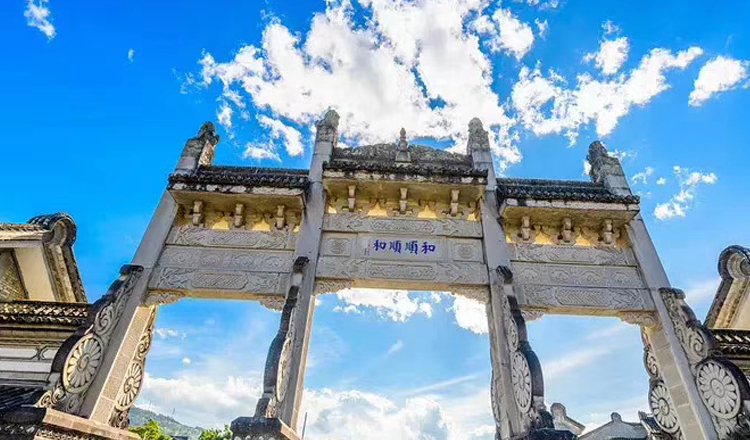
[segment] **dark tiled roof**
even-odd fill
[[[554,200],[591,202],[608,203],[639,204],[639,196],[630,195],[624,196],[613,194],[604,185],[583,181],[564,181],[533,179],[521,179],[499,178],[497,192],[498,196],[501,200],[509,198],[521,199]]]
[[[750,331],[744,330],[712,329],[711,331],[718,343],[722,353],[731,358],[740,356],[745,357],[750,357]]]
[[[201,166],[195,171],[188,174],[172,174],[169,178],[169,189],[176,183],[193,184],[240,185],[262,187],[280,187],[306,189],[309,184],[308,177],[308,170],[302,169],[269,168],[257,167],[216,166]]]
[[[73,330],[82,324],[86,317],[91,306],[86,303],[68,303],[33,301],[0,302],[0,325],[5,324],[30,324],[63,325],[72,327]]]
[[[326,162],[323,166],[324,170],[331,170],[349,172],[361,171],[392,174],[417,175],[431,177],[462,177],[483,178],[487,178],[487,170],[478,170],[471,168],[456,167],[431,164],[401,164],[394,161],[390,162],[364,161],[335,161],[331,163]]]
[[[0,411],[5,411],[17,408],[23,405],[31,405],[35,404],[44,392],[43,388],[23,386],[0,385]]]
[[[45,229],[42,226],[34,224],[22,223],[8,223],[0,222],[0,230],[13,231],[29,232],[36,231],[41,231]]]

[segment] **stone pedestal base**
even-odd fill
[[[300,440],[295,431],[277,418],[255,417],[239,417],[232,422],[230,428],[232,432],[234,440]]]
[[[517,437],[513,440],[577,440],[578,438],[575,434],[569,431],[565,430],[543,429],[538,429],[519,437]]]
[[[97,422],[48,408],[23,408],[17,410],[0,413],[0,440],[140,440],[139,436],[129,431],[116,428]]]

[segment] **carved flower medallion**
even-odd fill
[[[70,353],[65,366],[63,375],[64,383],[67,389],[72,392],[79,392],[89,386],[93,379],[102,361],[103,349],[101,342],[98,338],[92,335],[87,335],[77,343]]]
[[[652,382],[649,394],[649,405],[656,421],[663,430],[671,434],[676,433],[679,429],[677,417],[668,391],[665,385],[660,381]]]
[[[721,364],[713,360],[709,360],[698,367],[696,374],[696,380],[701,397],[706,404],[709,411],[715,416],[726,419],[735,417],[741,409],[742,404],[739,390],[739,386],[733,374],[725,367]]]
[[[511,376],[514,395],[518,407],[522,412],[526,412],[530,411],[532,396],[531,381],[531,377],[529,365],[524,355],[520,352],[515,352],[512,357],[511,368]]]
[[[659,377],[659,370],[658,363],[654,355],[650,350],[646,350],[644,354],[644,363],[646,370],[650,377],[655,379]]]
[[[122,391],[117,401],[118,407],[121,409],[127,409],[130,407],[137,397],[143,382],[143,368],[140,362],[132,362],[126,372],[126,377],[122,387]]]

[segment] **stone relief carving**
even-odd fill
[[[258,302],[265,307],[272,310],[277,311],[281,311],[283,308],[285,300],[283,296],[279,295],[277,296],[262,296],[258,298]]]
[[[352,256],[352,241],[356,238],[355,234],[348,237],[338,236],[324,236],[321,248],[321,255],[344,256]]]
[[[450,293],[461,296],[481,302],[486,303],[489,299],[489,290],[488,286],[457,285],[453,285],[455,286],[450,286]]]
[[[451,251],[451,257],[453,261],[467,261],[482,262],[484,261],[481,242],[478,240],[458,240],[454,239],[450,241]]]
[[[659,322],[658,318],[656,314],[652,312],[624,312],[617,315],[625,322],[642,327],[659,327]]]
[[[72,414],[77,414],[84,397],[99,371],[113,331],[120,319],[127,301],[132,294],[134,287],[142,273],[142,267],[126,265],[121,268],[119,277],[110,287],[107,293],[92,306],[86,319],[76,332],[67,339],[54,357],[47,389],[35,406],[52,408]]]
[[[164,304],[168,304],[173,303],[185,297],[185,293],[181,292],[173,291],[149,291],[144,297],[142,301],[142,305],[146,306],[150,306]]]
[[[189,226],[184,227],[173,227],[167,239],[167,244],[212,247],[237,247],[242,248],[265,249],[294,250],[297,234],[287,231],[258,231],[236,230],[215,230]]]
[[[197,268],[206,269],[221,269],[243,271],[274,272],[289,272],[292,266],[293,258],[292,252],[284,251],[266,251],[223,249],[210,249],[198,247],[173,246],[168,245],[164,249],[159,259],[158,266],[163,267]]]
[[[516,282],[523,285],[528,284],[554,285],[588,287],[640,288],[644,287],[643,282],[637,269],[633,267],[603,266],[592,266],[565,264],[514,262],[512,267],[516,276]]]
[[[317,276],[323,278],[407,280],[425,281],[454,284],[487,284],[488,280],[486,268],[483,264],[463,262],[448,263],[430,262],[409,263],[401,262],[379,261],[367,259],[354,259],[339,257],[330,257],[324,256],[319,258],[317,269]]]
[[[678,289],[662,288],[659,292],[663,300],[678,339],[687,356],[696,384],[700,396],[711,416],[714,426],[720,440],[727,440],[750,437],[750,385],[747,378],[736,365],[724,358],[718,349],[718,344],[709,330],[698,321],[692,310],[685,301],[684,293]]]
[[[536,355],[528,342],[525,320],[519,307],[515,296],[503,295],[502,308],[502,317],[508,350],[510,354],[511,382],[514,401],[521,414],[526,418],[529,430],[541,430],[554,429],[552,416],[545,410],[544,395],[541,365]],[[500,279],[506,284],[511,284],[513,280],[513,273],[507,268],[500,266],[497,270]],[[498,397],[493,392],[493,406]]]
[[[382,217],[371,217],[357,213],[342,213],[340,214],[325,214],[323,225],[324,231],[357,232],[384,233],[406,233],[424,235],[437,235],[479,238],[483,235],[480,222],[456,219],[425,219]]]
[[[676,409],[668,390],[662,378],[658,362],[654,354],[650,339],[646,331],[642,329],[641,333],[644,346],[644,366],[649,376],[649,389],[648,400],[650,408],[659,427],[663,430],[665,434],[676,440],[681,439],[682,435],[677,416]]]
[[[0,251],[0,301],[12,301],[25,299],[27,295],[16,266],[12,251]]]
[[[624,248],[602,247],[564,246],[533,244],[509,244],[511,260],[542,263],[577,263],[620,266],[635,266],[636,262],[631,250]]]
[[[352,280],[326,279],[316,278],[314,292],[316,294],[335,293],[339,291],[347,289],[352,288],[353,284]]]
[[[283,308],[279,330],[269,349],[264,373],[263,388],[263,393],[257,404],[255,417],[273,418],[277,417],[278,404],[283,401],[289,385],[289,365],[295,334],[295,316],[299,290],[302,280],[305,267],[308,263],[307,257],[298,257],[294,264],[290,288],[287,294]]]
[[[115,400],[115,404],[110,419],[109,424],[114,427],[122,429],[128,429],[130,422],[129,413],[142,388],[144,377],[146,356],[153,340],[154,324],[156,316],[156,308],[152,308],[148,320],[146,328],[140,339],[133,358],[126,371],[125,376],[120,389]]]
[[[648,294],[648,289],[630,289],[571,287],[540,285],[517,285],[516,289],[523,294],[524,306],[535,307],[558,307],[585,308],[613,310],[650,310],[645,299]]]
[[[283,290],[282,283],[285,274],[281,273],[247,272],[193,269],[185,268],[164,267],[158,268],[150,283],[149,288],[171,290],[192,290],[239,291],[251,293],[279,293]]]

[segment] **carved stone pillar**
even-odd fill
[[[326,201],[323,185],[323,163],[329,161],[337,140],[338,114],[330,109],[323,119],[316,123],[317,132],[312,161],[308,176],[310,183],[305,200],[305,206],[295,251],[295,266],[281,319],[280,329],[270,348],[264,378],[264,391],[258,403],[255,417],[241,417],[232,422],[233,436],[248,440],[263,434],[278,438],[293,438],[304,387],[304,378],[314,306],[315,275]]]
[[[666,315],[663,324],[672,329],[688,362],[691,375],[684,386],[694,385],[700,398],[699,405],[708,412],[714,429],[704,429],[704,438],[729,440],[750,438],[750,385],[741,370],[722,355],[715,340],[708,329],[700,323],[684,300],[684,293],[677,289],[663,288],[658,290],[666,310]],[[688,438],[702,438],[695,435],[701,433],[692,427],[696,425],[689,412],[681,409],[673,391],[664,377],[669,374],[670,365],[658,357],[658,349],[653,348],[652,341],[659,339],[661,329],[656,328],[644,332],[645,363],[647,371],[651,377],[649,391],[649,403],[655,419],[661,428],[675,439]]]
[[[525,321],[515,300],[510,269],[510,254],[503,229],[500,223],[496,191],[497,183],[489,142],[489,136],[479,119],[475,118],[470,122],[467,152],[471,155],[474,168],[487,171],[487,185],[480,205],[485,257],[488,268],[490,294],[487,309],[492,368],[491,397],[497,432],[495,438],[505,440],[545,438],[552,439],[567,439],[576,437],[567,431],[554,431],[552,418],[544,408],[543,385],[541,367],[526,338]]]

